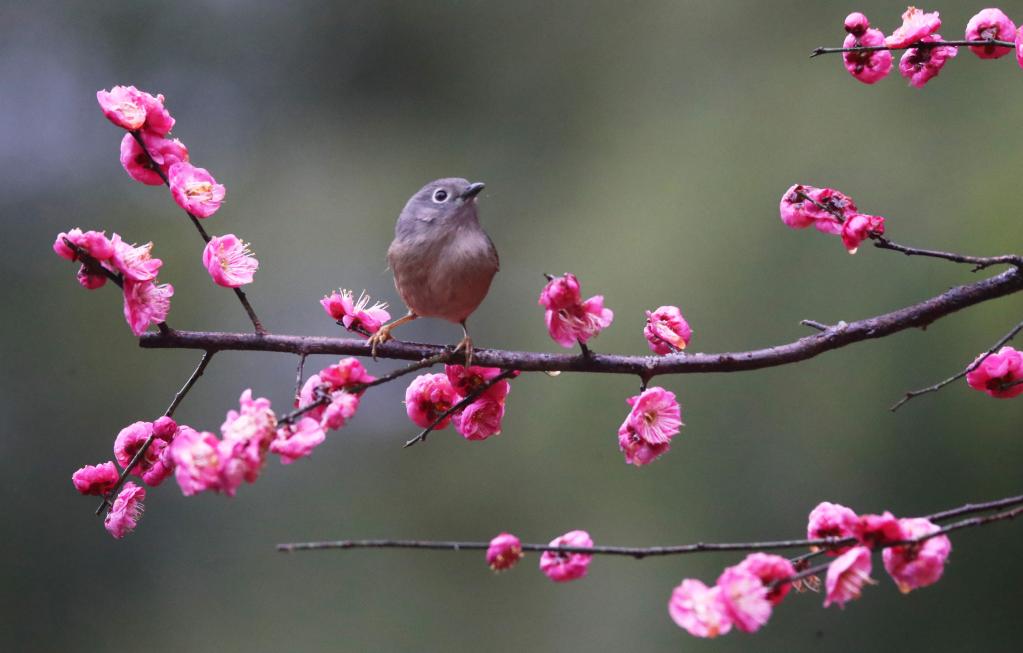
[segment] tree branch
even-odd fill
[[[918,41],[908,45],[898,47],[880,46],[832,47],[817,47],[810,53],[810,59],[826,54],[854,52],[864,52],[888,50],[893,51],[905,50],[915,48],[931,48],[945,46],[952,46],[956,47],[963,46],[997,46],[1015,48],[1014,42],[991,39],[983,40],[969,40],[935,41],[923,43]]]
[[[833,325],[820,332],[789,343],[752,351],[721,353],[687,353],[663,357],[611,355],[592,353],[588,356],[485,349],[476,349],[474,356],[479,365],[524,371],[563,371],[638,375],[645,380],[664,374],[739,372],[795,363],[858,342],[887,336],[913,327],[924,327],[945,316],[974,305],[1023,290],[1023,271],[1014,267],[995,276],[953,288],[922,302],[864,320]],[[263,336],[250,334],[217,332],[172,331],[168,333],[147,333],[140,337],[140,347],[147,348],[203,349],[209,351],[239,350],[289,353],[370,356],[370,346],[362,339],[267,334]],[[377,357],[390,359],[419,360],[443,354],[447,348],[437,345],[390,341],[377,347]]]

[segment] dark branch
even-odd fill
[[[667,357],[610,355],[594,353],[590,356],[482,349],[475,350],[475,358],[478,365],[525,371],[562,371],[631,374],[646,378],[664,374],[739,372],[795,363],[858,342],[887,336],[913,327],[924,327],[945,316],[974,305],[1023,290],[1023,271],[1014,267],[993,277],[956,287],[922,302],[881,315],[854,322],[836,324],[819,333],[789,343],[752,351],[709,354],[694,353]],[[266,351],[297,354],[320,354],[370,356],[370,348],[366,341],[359,339],[268,334],[264,336],[240,333],[173,331],[169,333],[148,333],[140,337],[140,346],[147,348],[188,348],[214,351],[231,350]],[[437,345],[390,341],[377,347],[377,357],[390,359],[419,360],[443,354],[447,348]]]
[[[991,39],[983,40],[969,40],[935,41],[923,43],[917,42],[904,46],[897,47],[881,46],[859,46],[847,48],[841,47],[828,48],[824,47],[815,48],[810,55],[811,59],[826,54],[853,52],[864,52],[888,50],[893,51],[905,50],[913,48],[931,48],[945,46],[978,46],[982,47],[986,46],[1015,47],[1015,43],[1006,41]]]
[[[900,252],[909,256],[922,256],[943,259],[958,263],[974,265],[974,271],[982,270],[995,265],[1013,265],[1018,267],[1023,266],[1023,257],[1015,255],[1006,255],[990,257],[982,257],[968,256],[955,253],[909,247],[895,243],[882,236],[874,236],[872,239],[876,248]]]

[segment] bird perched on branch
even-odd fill
[[[471,364],[473,347],[466,321],[482,302],[499,267],[498,254],[492,242],[479,223],[477,215],[477,197],[484,187],[482,182],[471,183],[463,178],[444,178],[427,183],[409,199],[397,220],[394,239],[388,250],[389,265],[394,275],[395,287],[409,310],[407,315],[381,327],[369,340],[374,357],[377,346],[392,338],[391,332],[395,327],[421,317],[437,317],[462,326],[464,336],[455,351],[464,350],[467,365]]]

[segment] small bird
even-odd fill
[[[477,215],[477,197],[486,185],[480,182],[471,183],[463,178],[444,178],[427,183],[410,198],[397,219],[395,235],[387,254],[397,291],[409,309],[407,315],[381,327],[369,340],[374,358],[377,346],[391,339],[391,332],[395,327],[421,317],[437,317],[462,326],[464,337],[454,351],[464,350],[467,365],[471,365],[473,347],[466,321],[482,302],[499,267],[499,259],[495,246],[479,223]]]

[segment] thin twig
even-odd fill
[[[299,361],[296,372],[295,395],[296,406],[299,399],[301,388],[304,378],[304,367],[308,354],[302,352],[299,356]]]
[[[96,515],[102,515],[107,507],[111,505],[111,498],[117,496],[131,472],[141,460],[155,438],[155,432],[147,438],[136,452],[128,464],[121,472],[113,488],[104,495],[101,503],[96,511]],[[214,351],[206,351],[195,369],[182,387],[175,395],[163,416],[171,417],[177,408],[196,382],[203,374],[207,366],[215,353]]]
[[[995,276],[953,288],[926,300],[885,314],[853,322],[836,324],[823,331],[791,342],[757,350],[725,353],[691,353],[684,356],[626,356],[595,353],[588,357],[579,355],[481,349],[473,353],[478,365],[524,371],[565,371],[638,375],[647,379],[664,374],[738,372],[796,363],[857,342],[884,337],[907,329],[927,326],[941,318],[968,307],[1023,290],[1023,271],[1014,267]],[[143,348],[191,348],[207,350],[234,350],[369,356],[371,347],[362,339],[280,335],[256,336],[238,333],[174,331],[168,334],[148,333],[139,338]],[[445,346],[391,341],[377,347],[377,357],[418,361],[448,351]]]
[[[917,396],[937,391],[949,384],[965,376],[976,369],[990,356],[994,354],[1003,346],[1014,338],[1023,328],[1023,322],[1020,322],[983,354],[960,372],[928,387],[906,392],[904,396],[889,409],[894,412],[907,402]]]
[[[447,350],[426,358],[419,361],[379,377],[372,381],[352,386],[350,392],[361,392],[369,388],[386,383],[406,375],[437,364],[449,362],[458,352],[454,350]]]
[[[235,293],[258,335],[266,335],[268,332],[262,324],[248,300],[246,294],[239,288],[233,288]],[[140,131],[136,130],[130,132],[136,142],[150,161],[150,168],[157,173],[165,185],[170,188],[169,179],[160,166],[152,158],[141,136]],[[211,241],[211,237],[201,224],[197,216],[186,210],[186,214],[206,244]]]
[[[974,265],[974,271],[982,270],[995,265],[1006,265],[1023,266],[1023,257],[1015,255],[1007,255],[988,257],[977,257],[948,252],[910,247],[895,243],[883,236],[873,236],[872,240],[876,248],[900,252],[909,256],[922,256],[943,259],[958,263]]]
[[[324,384],[314,389],[314,400],[308,404],[278,418],[277,423],[278,427],[293,424],[297,419],[319,407],[324,406],[330,403],[332,399],[330,393],[326,392],[327,385]]]
[[[829,325],[813,320],[805,319],[800,321],[801,325],[809,327],[819,331],[826,331],[830,328]]]
[[[439,415],[432,423],[415,437],[409,440],[404,444],[403,448],[407,448],[421,441],[425,441],[427,435],[435,429],[439,424],[452,415],[467,406],[480,397],[491,387],[504,380],[512,378],[519,373],[515,370],[506,370],[477,387],[474,391],[452,406]]]
[[[915,48],[932,48],[946,46],[958,47],[963,46],[982,46],[1016,47],[1014,42],[991,39],[983,40],[962,40],[922,42],[918,41],[904,46],[893,47],[887,46],[858,46],[846,48],[842,47],[818,47],[811,52],[810,59],[822,55],[827,54],[853,52],[867,52],[888,50],[893,51],[905,50]]]

